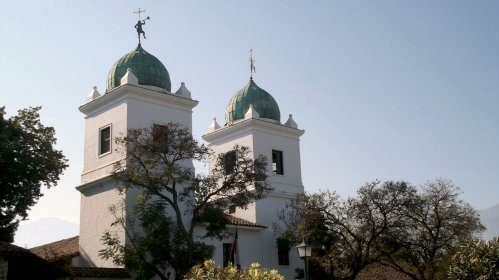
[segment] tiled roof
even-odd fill
[[[41,262],[46,263],[46,261],[33,254],[30,250],[11,244],[7,242],[0,241],[0,255],[1,257],[10,258],[31,258],[34,260],[38,260]]]
[[[77,277],[81,277],[112,278],[131,278],[131,275],[127,273],[125,269],[121,268],[108,268],[86,267],[67,267],[63,269],[66,271],[69,276]]]
[[[266,226],[254,223],[241,218],[236,217],[228,214],[225,214],[224,216],[225,220],[226,218],[227,224],[241,226],[255,227],[262,228],[266,228]]]
[[[32,248],[29,250],[33,253],[46,260],[50,262],[54,262],[65,259],[71,258],[79,255],[79,236],[73,237],[50,243]]]
[[[375,263],[368,266],[364,269],[357,275],[356,280],[369,280],[373,279],[380,280],[391,280],[395,279],[400,280],[410,280],[410,278],[404,274],[395,270],[395,269],[390,267]]]
[[[8,269],[9,279],[58,279],[65,274],[54,266],[42,258],[31,252],[31,251],[9,243],[0,241],[0,258],[8,261]]]

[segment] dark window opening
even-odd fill
[[[230,207],[229,205],[229,214],[232,214],[236,212],[236,206],[235,205],[231,205]]]
[[[232,245],[231,243],[223,243],[223,267],[226,267],[230,261]]]
[[[169,148],[168,150],[169,145],[168,140],[168,127],[164,125],[160,125],[154,124],[153,127],[153,144],[160,152],[164,153],[168,153]]]
[[[101,155],[110,152],[111,148],[111,127],[109,126],[106,127],[101,129],[100,132],[100,136],[99,134],[100,139],[99,154]]]
[[[276,174],[283,175],[283,155],[282,151],[272,150],[272,168],[273,174]]]
[[[235,171],[236,165],[236,151],[229,151],[223,155],[224,167],[226,175],[227,174],[231,174]]]
[[[279,239],[277,240],[278,250],[278,264],[281,265],[289,265],[289,255],[290,245],[289,240],[285,239]]]

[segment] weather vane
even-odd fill
[[[141,42],[141,40],[140,35],[142,34],[144,39],[146,39],[145,34],[145,33],[142,28],[143,25],[145,25],[145,20],[149,20],[150,18],[149,16],[143,20],[141,20],[141,13],[144,13],[145,11],[146,10],[141,10],[139,7],[138,11],[132,13],[138,14],[139,19],[136,25],[135,26],[136,29],[138,34],[139,46]]]
[[[253,74],[254,71],[256,74],[255,61],[253,58],[253,49],[251,48],[249,52],[250,56],[249,60],[250,64],[250,77],[252,80]]]

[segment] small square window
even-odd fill
[[[168,153],[169,147],[169,140],[168,142],[169,134],[168,136],[169,131],[167,126],[163,125],[154,124],[153,127],[153,145],[160,151],[164,153]]]
[[[236,206],[235,205],[231,205],[230,207],[229,205],[229,214],[232,214],[236,212]]]
[[[99,155],[102,155],[110,152],[111,150],[111,127],[110,125],[106,127],[100,129],[99,134]]]
[[[283,169],[283,155],[282,151],[272,150],[272,168],[273,174],[277,174],[282,175],[284,174]]]

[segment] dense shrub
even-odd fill
[[[217,266],[213,260],[206,260],[203,265],[198,265],[193,267],[190,271],[184,278],[186,280],[203,280],[207,279],[214,280],[284,280],[284,277],[279,274],[276,270],[272,270],[261,268],[258,263],[254,263],[248,268],[243,268],[239,269],[230,265],[224,268]]]

